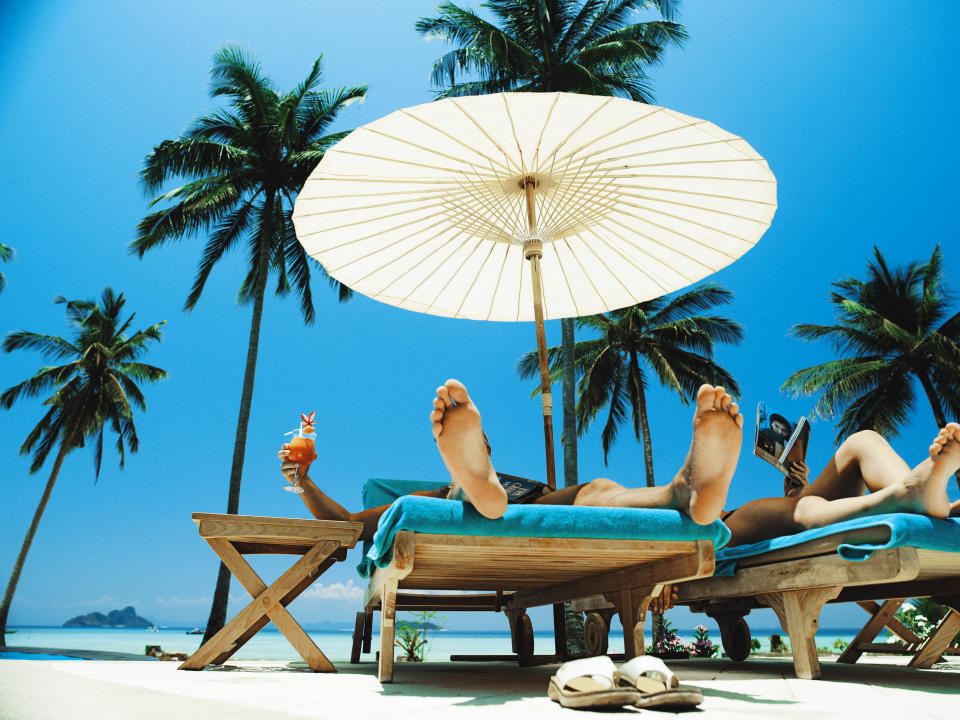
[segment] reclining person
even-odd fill
[[[795,468],[787,480],[787,496],[755,500],[732,511],[722,511],[740,452],[743,418],[728,392],[705,384],[698,391],[694,409],[692,442],[684,463],[668,486],[628,488],[604,478],[552,491],[548,488],[526,501],[537,504],[677,509],[699,524],[708,524],[722,516],[732,534],[730,545],[745,544],[861,516],[892,512],[910,512],[945,518],[951,511],[960,514],[960,501],[951,508],[946,493],[947,480],[960,466],[960,424],[951,423],[941,430],[929,448],[929,457],[912,470],[876,432],[858,432],[843,442],[828,465],[813,484],[805,486],[806,466]],[[462,494],[485,517],[500,518],[507,506],[507,495],[490,460],[490,447],[482,430],[480,413],[461,383],[451,379],[437,389],[430,417],[434,439],[453,482],[447,487],[412,494],[456,498]],[[358,521],[365,524],[360,539],[371,539],[388,505],[351,513],[318,489],[302,467],[288,461],[288,445],[278,452],[284,477],[292,483],[300,473],[301,499],[317,519]]]

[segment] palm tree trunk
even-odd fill
[[[931,406],[938,428],[943,428],[947,423],[946,417],[935,389],[928,375],[924,372],[917,371],[916,374],[926,394]],[[960,470],[954,474],[958,488],[960,488]]]
[[[561,319],[562,337],[561,372],[562,418],[562,436],[564,471],[564,487],[570,487],[578,484],[577,438],[575,408],[576,403],[575,392],[575,335],[574,320],[570,318]],[[584,640],[583,613],[571,609],[569,601],[564,606],[564,613],[568,654],[577,654],[585,652]]]
[[[574,322],[572,318],[566,318],[561,321],[562,335],[562,353],[561,358],[562,380],[562,436],[564,467],[564,486],[568,487],[578,484],[577,438],[575,408],[576,403],[575,390],[575,352],[574,347],[575,341]]]
[[[269,219],[272,213],[273,197],[270,193],[264,207],[263,215],[266,220],[261,229],[259,266],[254,291],[254,302],[248,343],[248,347],[239,412],[238,416],[228,495],[227,514],[238,514],[238,509],[247,431],[250,416],[258,352],[259,338],[269,261],[270,239],[272,235],[272,225]],[[222,562],[219,568],[212,604],[203,639],[204,644],[225,625],[231,573]]]
[[[70,436],[64,439],[45,488],[17,558],[0,607],[0,647],[5,646],[5,639],[6,627],[10,606],[28,553],[40,521],[50,497],[69,446],[74,433],[72,431]]]

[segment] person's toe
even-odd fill
[[[714,388],[707,384],[702,384],[699,389],[696,398],[697,411],[702,411],[707,410],[713,407],[714,397]]]
[[[465,404],[470,402],[470,398],[464,385],[459,381],[455,379],[448,379],[443,386],[448,390],[448,395],[458,404]]]
[[[450,407],[453,405],[453,401],[450,396],[449,392],[446,386],[441,386],[437,388],[436,393],[437,396],[441,401],[445,407]]]
[[[714,409],[719,410],[723,410],[723,399],[726,394],[725,390],[721,387],[715,388],[713,405]]]

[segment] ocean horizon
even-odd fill
[[[6,640],[9,647],[24,647],[57,650],[90,650],[143,655],[147,645],[160,645],[164,651],[192,653],[199,648],[203,635],[186,634],[192,627],[161,627],[154,631],[141,628],[68,628],[52,626],[14,626],[9,628]],[[438,630],[430,632],[425,659],[432,661],[447,661],[451,655],[511,655],[510,633],[506,630],[475,631],[463,630]],[[299,655],[278,630],[271,627],[262,630],[242,647],[232,658],[239,660],[301,661]],[[305,627],[307,633],[333,663],[349,663],[352,643],[352,629],[315,630]],[[860,628],[820,628],[816,635],[816,646],[832,648],[837,638],[849,642]],[[554,647],[553,633],[549,629],[534,632],[534,653],[539,654],[552,654]],[[753,637],[761,642],[760,652],[769,651],[769,636],[778,634],[787,639],[780,628],[751,628]],[[617,627],[610,634],[608,653],[623,653],[623,636]],[[362,656],[363,661],[372,661],[379,646],[379,635],[376,622],[370,652]],[[675,629],[679,637],[685,642],[693,641],[694,628]],[[713,631],[710,638],[720,647],[719,632]],[[651,638],[649,632],[645,636],[645,644],[650,644]]]

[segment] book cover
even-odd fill
[[[809,441],[810,425],[806,417],[801,417],[795,425],[779,413],[768,413],[763,402],[757,405],[757,418],[755,434],[754,454],[772,465],[786,475],[789,471],[789,464],[793,462],[804,462]]]

